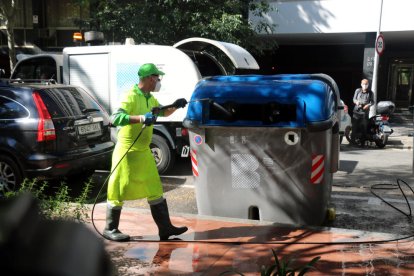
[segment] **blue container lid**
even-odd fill
[[[328,75],[297,75],[272,75],[220,76],[203,79],[197,84],[190,101],[185,121],[189,122],[193,125],[202,126],[267,126],[290,127],[303,127],[320,124],[331,125],[336,118],[339,96],[335,82]]]

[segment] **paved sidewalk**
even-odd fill
[[[392,128],[394,132],[389,136],[388,145],[387,143],[386,147],[389,147],[401,149],[408,149],[412,150],[413,148],[413,137],[410,135],[414,132],[413,125],[413,124],[406,123],[406,124],[391,125]]]
[[[190,231],[178,237],[183,240],[158,242],[157,229],[147,208],[124,208],[121,219],[120,230],[133,236],[133,241],[122,243],[105,241],[106,249],[110,254],[119,275],[218,275],[226,271],[236,271],[245,275],[260,275],[261,266],[269,267],[274,264],[272,248],[280,258],[294,258],[297,265],[302,266],[318,255],[321,258],[307,275],[411,275],[414,268],[414,239],[411,237],[399,240],[402,236],[383,233],[323,227],[296,227],[257,221],[201,216],[186,214],[172,214],[173,223],[178,226],[187,225]],[[410,124],[392,125],[394,132],[390,137],[387,147],[398,150],[413,150],[413,137],[408,135],[413,131]],[[98,204],[95,211],[95,223],[102,232],[105,221],[105,204]]]
[[[120,230],[131,235],[134,241],[123,243],[105,241],[106,249],[110,254],[119,275],[218,275],[226,271],[236,271],[245,275],[260,275],[260,267],[274,264],[272,248],[280,258],[295,258],[295,265],[302,266],[318,255],[321,258],[307,275],[411,275],[414,268],[414,242],[412,238],[395,240],[402,237],[389,234],[332,228],[291,227],[284,225],[253,221],[191,215],[180,215],[172,216],[172,220],[175,225],[187,225],[190,231],[180,236],[181,240],[159,242],[155,225],[148,210],[124,208],[121,219]],[[98,229],[103,229],[105,221],[105,204],[98,204],[95,210],[95,223]]]

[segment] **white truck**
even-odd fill
[[[234,44],[201,38],[190,38],[179,42],[172,46],[152,45],[114,45],[70,47],[64,48],[62,54],[44,54],[32,56],[19,61],[12,72],[11,79],[29,80],[34,79],[53,79],[59,83],[75,85],[82,87],[98,100],[110,115],[117,107],[118,100],[121,94],[138,82],[137,72],[140,65],[146,63],[155,63],[165,74],[161,83],[161,90],[154,94],[162,105],[169,105],[178,98],[185,98],[189,101],[196,84],[201,78],[214,75],[227,75],[257,72],[259,66],[253,56],[243,48]],[[182,122],[186,114],[186,108],[177,110],[172,116],[158,119],[154,129],[153,139],[151,147],[160,173],[163,173],[173,166],[176,156],[188,157],[189,151],[188,131],[182,127]]]

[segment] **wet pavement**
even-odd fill
[[[316,256],[321,258],[306,275],[411,275],[414,268],[414,242],[412,237],[406,238],[398,235],[333,228],[311,227],[294,227],[285,225],[251,221],[181,214],[172,216],[173,223],[178,226],[185,225],[189,227],[189,231],[178,238],[183,239],[166,242],[159,242],[156,227],[148,210],[127,208],[122,211],[120,230],[132,236],[133,241],[121,243],[105,241],[106,247],[116,267],[118,275],[219,275],[227,271],[234,271],[230,275],[236,275],[235,272],[245,275],[260,275],[261,266],[269,267],[274,264],[273,249],[280,260],[282,258],[294,260],[293,267],[302,267]],[[99,230],[104,228],[105,204],[99,204],[95,211],[95,223]]]
[[[135,208],[124,208],[121,219],[120,230],[133,236],[133,241],[122,243],[105,241],[106,248],[114,262],[118,275],[218,275],[227,271],[234,271],[225,275],[235,275],[239,273],[246,275],[260,275],[261,266],[269,267],[274,264],[272,248],[279,258],[294,259],[293,267],[302,266],[317,256],[322,257],[306,275],[412,275],[414,267],[414,228],[411,219],[395,212],[391,209],[385,213],[380,201],[369,193],[369,187],[376,183],[381,183],[387,180],[396,181],[392,174],[398,172],[409,183],[414,183],[410,162],[405,166],[389,168],[385,166],[373,174],[369,171],[354,171],[351,163],[341,159],[340,171],[335,174],[332,198],[336,205],[338,219],[321,227],[306,227],[282,225],[269,222],[200,216],[196,215],[197,210],[183,204],[182,191],[177,191],[177,185],[186,186],[186,177],[163,177],[167,199],[170,203],[177,200],[180,206],[192,210],[182,213],[170,204],[173,223],[178,226],[185,225],[189,227],[189,231],[179,237],[181,240],[158,242],[157,230],[145,201],[127,205]],[[406,124],[395,127],[386,149],[401,152],[406,160],[413,152],[412,124]],[[98,204],[95,213],[95,222],[98,228],[103,230],[105,221],[105,204]],[[386,196],[395,206],[404,209],[405,203],[401,196],[392,191],[387,191]],[[341,147],[341,151],[353,150],[345,141]],[[356,222],[365,224],[359,228],[369,230],[352,230]],[[362,176],[368,185],[357,185]],[[352,210],[361,209],[356,218]],[[186,202],[193,200],[190,191]],[[362,157],[358,162],[364,162]]]

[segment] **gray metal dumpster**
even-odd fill
[[[334,81],[328,75],[319,75],[225,76],[208,78],[199,82],[194,91],[190,102],[184,124],[190,131],[191,160],[193,170],[198,211],[202,215],[208,215],[271,221],[283,223],[309,225],[320,225],[325,218],[330,198],[333,173],[337,171],[339,159],[339,122],[337,118],[339,102],[339,91]]]

